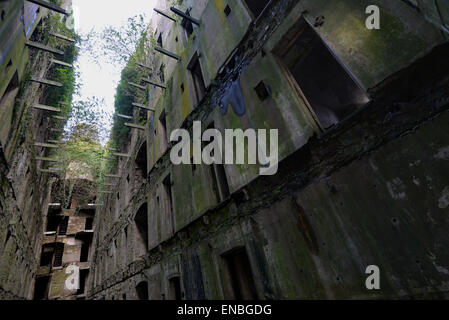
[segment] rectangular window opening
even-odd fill
[[[326,129],[331,127],[350,115],[367,103],[369,99],[365,91],[361,88],[309,24],[302,18],[297,25],[292,28],[281,43],[278,55],[298,91],[308,103],[314,116],[321,128]]]
[[[235,249],[223,256],[226,266],[226,284],[228,287],[228,293],[230,299],[241,300],[255,300],[258,298],[255,284],[248,256],[245,247]]]
[[[166,196],[167,202],[166,200],[167,206],[166,210],[167,210],[168,215],[169,214],[171,226],[172,233],[176,232],[175,231],[175,220],[173,208],[172,190],[171,177],[169,174],[164,180],[163,183],[164,189]]]
[[[180,277],[174,277],[169,280],[169,299],[179,301],[177,300],[182,300],[182,296],[181,287]]]
[[[198,54],[196,53],[192,59],[188,66],[188,70],[190,70],[190,71],[194,86],[196,98],[196,102],[198,103],[203,99],[205,95],[206,89],[205,83],[202,71]]]

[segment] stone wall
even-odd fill
[[[220,1],[184,1],[183,9],[191,7],[190,15],[200,20],[201,26],[194,26],[193,35],[187,36],[182,25],[155,14],[151,25],[156,39],[161,35],[163,48],[180,56],[180,61],[158,54],[153,64],[158,71],[164,64],[166,90],[151,88],[157,112],[148,114],[149,121],[146,132],[134,131],[126,150],[132,157],[122,161],[117,168],[121,177],[98,211],[95,223],[94,251],[88,297],[94,299],[143,299],[139,286],[144,282],[148,299],[174,299],[177,280],[183,299],[212,299],[237,298],[230,285],[229,255],[237,251],[248,259],[250,276],[254,279],[253,297],[261,299],[392,298],[447,297],[449,259],[443,248],[449,241],[444,232],[447,222],[447,134],[448,84],[447,45],[444,35],[420,13],[402,1],[272,1],[257,20],[242,2]],[[291,29],[307,22],[366,92],[371,102],[332,128],[324,130],[317,124],[307,102],[290,80],[279,60],[278,50]],[[258,176],[258,166],[224,165],[230,196],[222,198],[214,190],[214,177],[210,167],[203,165],[172,165],[169,154],[172,144],[165,148],[162,117],[165,113],[168,137],[174,128],[192,129],[193,121],[202,121],[204,130],[211,123],[222,132],[226,128],[279,129],[280,162],[276,176]],[[205,98],[197,99],[189,65],[198,58],[206,88]],[[365,289],[366,267],[374,264],[381,268],[382,288],[378,292]],[[365,8],[372,3],[381,7],[381,30],[367,30]],[[146,146],[148,175],[143,173],[135,161],[143,142]],[[254,89],[262,80],[270,89],[270,98],[261,102]],[[147,236],[142,235],[141,208],[146,208]],[[158,8],[168,12],[168,3],[160,0]]]

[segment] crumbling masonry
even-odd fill
[[[256,299],[401,298],[448,297],[449,267],[447,222],[449,210],[448,115],[448,6],[443,0],[429,6],[411,1],[339,1],[313,0],[243,1],[203,1],[159,2],[151,25],[158,47],[155,60],[141,62],[149,67],[150,89],[152,99],[146,127],[135,126],[129,145],[121,151],[132,155],[119,163],[111,194],[104,197],[96,215],[93,258],[88,293],[89,299]],[[276,176],[258,176],[258,166],[232,165],[173,165],[170,160],[170,133],[177,128],[192,130],[193,121],[201,120],[203,129],[279,129],[280,161]],[[368,30],[365,25],[367,6],[373,4],[381,7],[381,30]],[[381,271],[381,289],[369,291],[365,285],[366,267],[377,264]],[[182,17],[169,8],[173,6],[192,17]]]
[[[110,190],[98,196],[92,234],[82,222],[69,236],[79,248],[93,234],[87,265],[82,265],[80,252],[61,262],[63,268],[76,263],[89,270],[86,292],[65,292],[64,287],[36,296],[33,279],[44,273],[61,284],[69,275],[56,270],[37,272],[44,229],[44,213],[52,213],[51,198],[48,175],[37,172],[29,140],[2,140],[1,161],[0,298],[21,298],[147,300],[172,299],[312,299],[449,298],[449,235],[447,231],[449,208],[449,7],[447,1],[377,0],[200,0],[159,1],[150,25],[158,48],[151,60],[140,62],[148,74],[139,86],[151,96],[146,125],[137,122],[138,110],[129,105],[130,142],[119,151],[125,154],[109,177]],[[170,134],[176,127],[192,131],[193,121],[201,121],[203,129],[279,129],[279,172],[273,176],[259,176],[259,165],[172,165]],[[13,138],[24,126],[43,139],[45,132],[16,115],[7,134]],[[372,264],[381,268],[381,289],[367,290],[365,269]],[[369,4],[380,7],[381,29],[369,30],[365,24]],[[70,210],[58,205],[58,215],[71,216],[81,212],[80,219],[91,218],[95,214],[70,202]],[[1,98],[0,122],[8,109]],[[14,106],[20,116],[26,104]],[[34,110],[36,116],[43,117],[43,111]],[[26,202],[32,192],[36,201]],[[31,176],[23,175],[29,165]]]

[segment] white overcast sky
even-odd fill
[[[118,26],[123,25],[129,18],[139,14],[146,14],[148,18],[151,17],[156,0],[130,0],[122,1],[100,0],[73,0],[73,4],[75,19],[75,27],[78,33],[84,34],[88,32],[93,28],[100,33],[107,25]],[[77,83],[83,84],[80,92],[80,96],[74,96],[74,100],[84,100],[90,97],[95,96],[106,101],[104,108],[106,118],[110,119],[114,111],[114,97],[117,85],[120,79],[121,69],[106,62],[100,60],[100,66],[81,54],[78,58],[77,67],[77,71],[81,73]]]

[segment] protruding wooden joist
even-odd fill
[[[35,144],[34,142],[34,146],[46,148],[52,148],[56,149],[61,147],[60,146],[55,144],[45,143],[36,142]]]
[[[109,151],[117,152],[120,151],[114,148],[108,148]]]
[[[63,51],[53,48],[50,47],[36,42],[31,41],[27,41],[26,44],[27,46],[35,48],[41,50],[49,52],[55,54],[63,55],[64,53]]]
[[[54,112],[60,112],[62,111],[58,108],[53,107],[39,104],[35,104],[34,106],[33,104],[33,108],[47,111]]]
[[[199,26],[200,26],[200,21],[183,12],[179,10],[174,7],[171,7],[170,10],[176,14],[187,20],[188,20],[193,23]]]
[[[160,47],[156,46],[155,45],[154,49],[159,52],[170,57],[179,61],[180,59],[181,61],[181,57]]]
[[[60,160],[46,157],[36,157],[36,160],[38,161],[51,162],[58,163],[62,162]]]
[[[137,103],[132,103],[133,106],[136,107],[148,110],[154,112],[155,112],[155,109],[145,105]],[[132,117],[131,119],[133,119]]]
[[[104,194],[113,194],[113,192],[111,191],[106,191],[100,190],[99,193]]]
[[[50,32],[49,34],[54,37],[70,42],[75,43],[76,41],[76,40],[65,36],[57,33]]]
[[[43,173],[53,173],[57,174],[61,172],[63,170],[59,169],[60,170],[54,169],[39,169],[37,170]]]
[[[38,0],[26,0],[28,1],[35,4],[39,5],[53,11],[66,15],[68,15],[68,12],[64,9],[54,4],[50,3],[46,1]]]
[[[176,19],[175,19],[166,13],[158,9],[154,8],[153,10],[157,13],[175,22],[176,22]]]
[[[139,85],[132,82],[128,82],[128,84],[142,90],[146,90],[146,87],[144,86]]]
[[[143,81],[154,86],[164,89],[166,89],[166,87],[164,85],[160,84],[157,83],[151,80],[146,78],[142,78],[142,82]]]
[[[59,82],[53,81],[47,79],[39,78],[31,78],[30,81],[52,86],[61,87],[63,86],[63,84]]]
[[[131,123],[125,123],[125,126],[128,127],[140,130],[146,130],[146,127],[144,126],[139,125]]]
[[[121,176],[119,175],[105,174],[104,175],[105,177],[110,178],[121,178]]]
[[[65,143],[64,142],[56,140],[48,140],[48,143],[53,144],[57,144],[55,145],[61,144]]]
[[[129,120],[133,120],[134,119],[133,117],[120,114],[116,114],[117,117]]]
[[[57,102],[61,105],[63,105],[68,106],[69,104],[69,103],[61,101]]]
[[[71,68],[73,68],[73,65],[59,60],[53,59],[51,59],[51,63],[57,64],[63,66]]]
[[[63,132],[63,129],[51,128],[50,127],[50,131],[55,132]]]
[[[151,67],[146,65],[142,63],[137,62],[136,64],[141,67],[144,68],[151,70],[153,69]]]
[[[113,156],[121,157],[130,158],[131,156],[132,155],[120,153],[113,153]]]
[[[67,117],[52,115],[51,118],[58,120],[64,121],[69,119]]]

